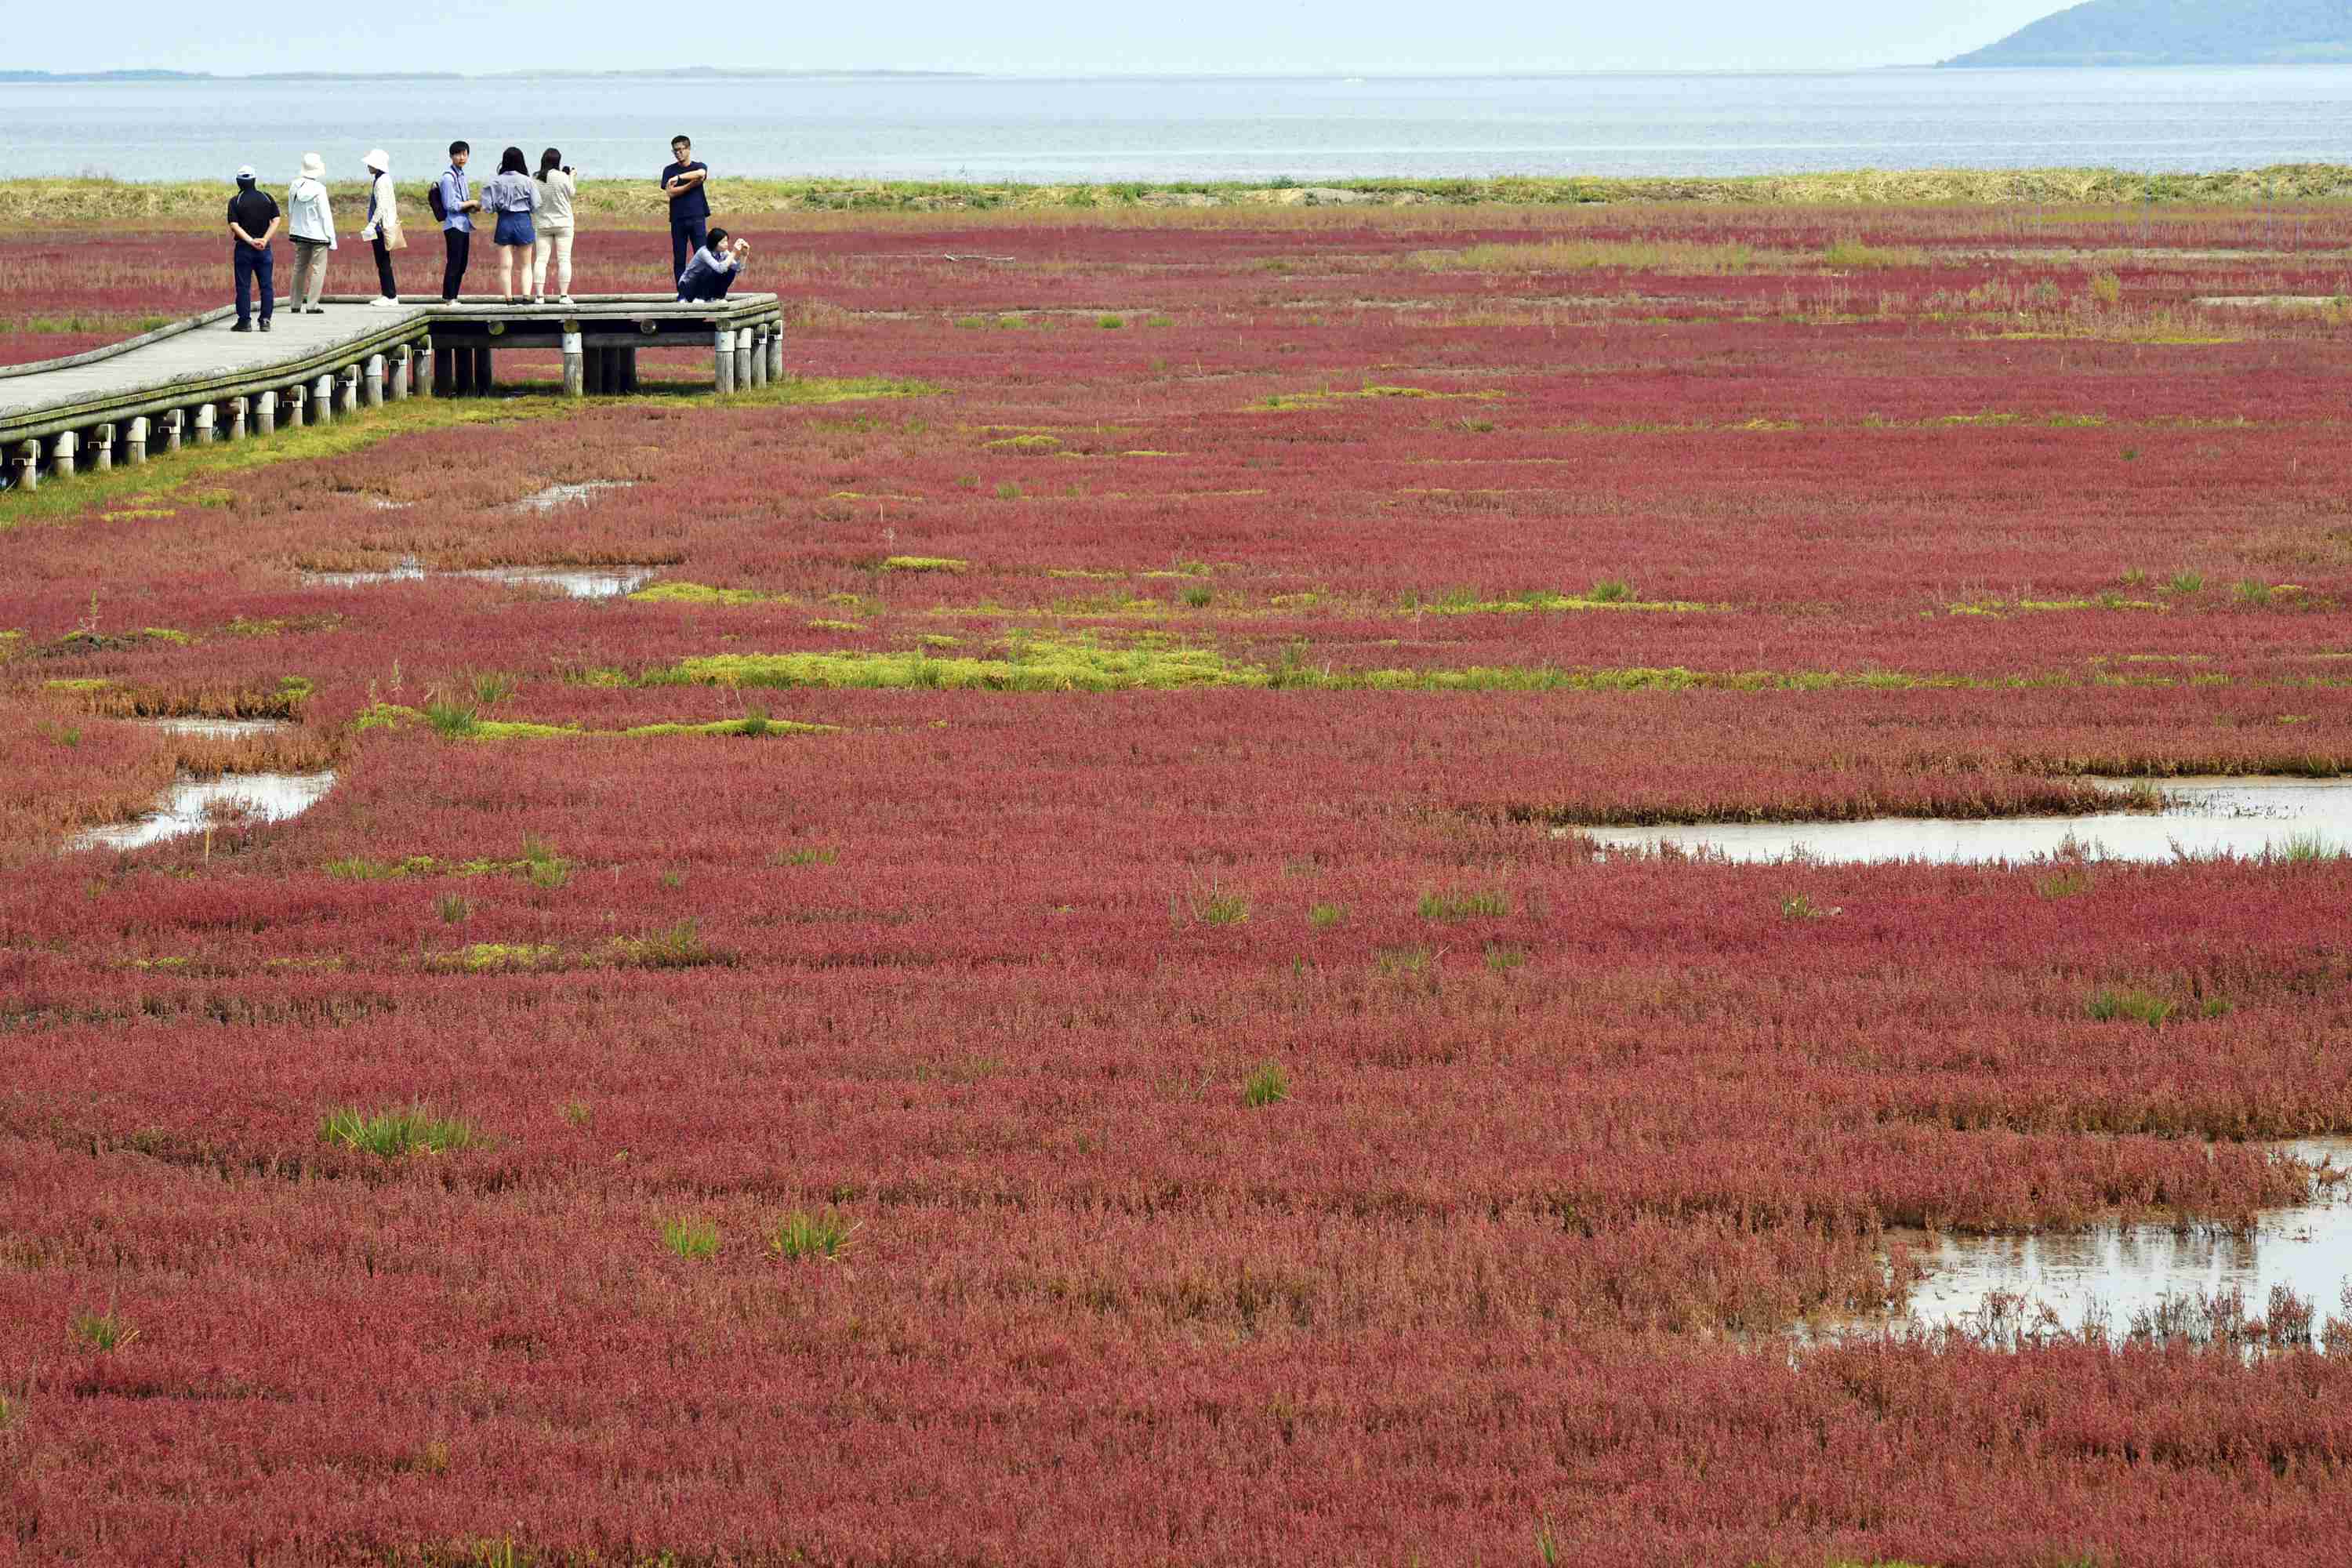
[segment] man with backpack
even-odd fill
[[[243,332],[254,331],[250,296],[257,284],[259,331],[270,331],[274,300],[274,256],[270,247],[283,219],[275,199],[257,188],[256,171],[248,164],[236,170],[237,193],[227,204],[227,226],[231,236],[237,318],[231,331]]]
[[[445,303],[457,301],[468,262],[473,222],[471,215],[480,210],[481,204],[470,196],[469,184],[465,171],[470,153],[469,144],[461,140],[449,144],[449,165],[428,190],[426,202],[435,217],[441,222],[445,239],[446,258],[441,297]]]

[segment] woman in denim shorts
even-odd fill
[[[541,201],[539,184],[530,177],[524,154],[520,148],[510,146],[502,153],[499,173],[483,185],[481,199],[484,210],[495,216],[494,242],[497,248],[501,293],[507,302],[514,301],[514,276],[518,258],[520,263],[522,284],[527,294],[531,285],[532,257],[536,237],[532,216]]]

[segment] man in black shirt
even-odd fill
[[[668,201],[673,247],[672,283],[683,274],[691,258],[704,246],[710,211],[706,186],[708,167],[693,159],[690,139],[682,134],[672,139],[673,162],[663,169],[659,183]]]
[[[274,258],[270,246],[283,219],[274,197],[257,188],[255,171],[248,164],[236,171],[237,194],[227,204],[227,224],[232,243],[237,317],[233,331],[253,331],[251,296],[257,284],[259,297],[259,330],[270,331],[274,300]]]

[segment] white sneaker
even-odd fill
[[[536,307],[544,305],[546,301],[544,295],[533,295],[530,303]]]
[[[575,302],[572,296],[566,294],[560,297],[558,303],[564,306],[572,306]]]
[[[372,301],[373,308],[382,309],[396,308],[400,303],[398,298],[380,296]]]

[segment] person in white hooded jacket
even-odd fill
[[[324,175],[324,162],[316,152],[303,154],[299,174],[289,187],[288,205],[289,231],[296,250],[294,277],[289,300],[295,313],[324,313],[319,301],[324,284],[328,254],[337,247]]]
[[[381,309],[397,306],[399,293],[390,253],[406,246],[398,214],[395,190],[389,171],[389,154],[381,148],[369,151],[363,161],[372,176],[367,219],[359,235],[372,246],[379,283],[379,296],[373,303]]]

